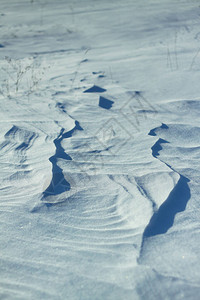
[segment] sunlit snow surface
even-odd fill
[[[0,78],[1,82],[0,91],[0,253],[0,299],[93,299],[133,300],[138,299],[199,299],[200,289],[200,172],[199,168],[200,156],[200,7],[198,1],[153,0],[149,1],[126,0],[118,1],[10,0],[0,0]]]

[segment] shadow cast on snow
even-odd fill
[[[185,210],[188,201],[189,201],[191,194],[190,195],[190,190],[188,185],[189,179],[181,175],[180,174],[180,178],[178,182],[174,188],[171,192],[166,200],[160,207],[157,212],[154,213],[152,217],[143,234],[144,238],[157,235],[159,234],[163,234],[167,232],[169,228],[173,226],[175,216],[178,213]]]
[[[60,194],[66,191],[69,191],[71,187],[70,188],[70,183],[66,181],[64,176],[63,171],[57,164],[58,159],[61,158],[67,160],[72,160],[72,159],[65,151],[61,144],[62,140],[68,138],[72,137],[72,134],[77,130],[83,130],[78,121],[75,121],[75,127],[71,130],[65,133],[64,132],[64,128],[62,128],[59,135],[54,141],[54,142],[56,149],[55,155],[54,155],[48,159],[52,164],[52,179],[49,186],[47,188],[43,193],[42,200],[43,200],[49,196],[56,195]]]
[[[178,182],[171,192],[168,197],[165,201],[153,215],[149,223],[144,231],[143,237],[144,239],[153,236],[166,233],[173,225],[176,214],[185,210],[187,204],[191,196],[190,189],[188,185],[189,179],[183,176],[177,172],[179,174],[180,178]],[[157,142],[152,146],[152,154],[157,160],[159,155],[159,151],[162,150],[161,144],[166,143],[170,143],[163,139],[159,138]],[[148,135],[156,136],[156,128],[150,131]],[[162,124],[160,128],[165,130],[168,129],[168,125]],[[175,172],[171,166],[165,163],[171,170]]]
[[[99,101],[99,106],[105,109],[110,109],[112,106],[114,102],[114,101],[108,99],[104,97],[100,96]]]

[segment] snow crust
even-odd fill
[[[1,28],[0,39],[0,170],[0,299],[99,299],[199,299],[200,287],[200,220],[199,189],[200,172],[199,168],[200,154],[200,88],[199,19],[200,9],[198,1],[151,0],[147,1],[127,0],[123,1],[31,0],[0,1]]]

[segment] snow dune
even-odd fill
[[[9,2],[2,0],[0,4],[1,12],[0,65],[1,69],[0,104],[0,169],[0,298],[5,299],[190,299],[197,299],[200,291],[199,242],[199,170],[200,148],[199,99],[199,4],[195,1],[151,1],[143,3],[136,1],[89,1],[13,0]]]

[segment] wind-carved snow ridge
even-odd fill
[[[5,142],[1,145],[3,149],[6,145],[13,144],[15,147],[15,151],[20,152],[26,152],[27,149],[32,146],[32,144],[34,141],[36,137],[36,134],[27,130],[19,128],[18,126],[13,125],[11,129],[5,134]]]
[[[178,174],[180,178],[178,182],[171,192],[166,200],[153,215],[149,223],[145,229],[143,235],[143,240],[149,237],[157,235],[166,233],[169,229],[169,228],[173,226],[175,215],[179,212],[184,211],[188,202],[190,198],[190,190],[188,185],[189,179],[185,177],[175,170],[168,164],[163,161],[159,158],[159,153],[162,149],[162,143],[170,143],[163,139],[159,138],[157,142],[152,146],[152,154],[155,158],[160,160],[162,162],[174,172]],[[156,136],[155,131],[159,128],[155,128],[149,132],[149,135]],[[162,124],[161,129],[166,130],[168,129],[168,125]]]
[[[38,136],[37,134],[33,132],[15,125],[13,125],[4,136],[5,140],[0,146],[1,150],[5,153],[7,152],[7,154],[13,151],[13,156],[15,156],[15,160],[18,160],[21,165],[19,166],[22,167],[26,160],[26,153],[29,148],[31,148],[34,142]]]
[[[48,159],[52,164],[52,179],[49,186],[48,185],[47,189],[43,192],[42,201],[44,201],[47,206],[50,206],[54,204],[48,200],[48,198],[58,195],[70,190],[70,183],[66,181],[65,176],[64,178],[63,170],[58,166],[57,162],[59,158],[67,160],[72,160],[72,159],[65,151],[61,144],[63,140],[64,139],[72,137],[72,134],[77,130],[83,130],[78,121],[75,121],[75,127],[71,130],[65,133],[64,132],[64,128],[62,128],[59,135],[54,141],[54,142],[56,149],[55,155],[54,155]]]

